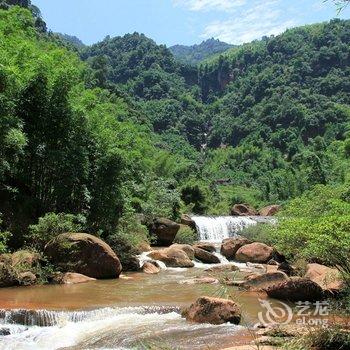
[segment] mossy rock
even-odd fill
[[[47,244],[44,251],[50,262],[63,272],[74,272],[98,279],[105,279],[116,278],[121,274],[122,267],[118,257],[108,244],[97,237],[84,233],[65,233],[58,236]]]

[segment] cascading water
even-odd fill
[[[214,326],[206,324],[189,324],[181,317],[179,308],[170,306],[145,306],[143,307],[109,308],[95,310],[70,312],[66,311],[28,310],[0,310],[0,350],[51,350],[65,348],[76,349],[105,349],[124,350],[146,348],[147,344],[155,344],[159,342],[169,344],[169,348],[180,348],[186,350],[193,350],[202,349],[216,338],[217,343],[223,336],[231,337],[234,332],[239,331],[241,327],[233,325]],[[193,344],[193,336],[197,338]]]
[[[226,238],[235,237],[240,231],[249,226],[256,225],[257,221],[252,218],[248,217],[241,217],[225,216],[215,217],[193,216],[192,218],[196,225],[200,240],[202,241],[219,242]]]

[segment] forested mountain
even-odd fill
[[[124,37],[106,38],[102,41],[85,49],[82,53],[82,58],[88,61],[93,68],[101,72],[100,84],[106,85],[106,82],[123,86],[124,90],[136,97],[148,100],[153,99],[159,99],[177,96],[185,91],[185,82],[181,75],[181,71],[182,67],[177,63],[169,50],[164,45],[157,45],[154,41],[139,33],[126,34]]]
[[[330,22],[288,30],[284,34],[234,48],[196,67],[178,62],[167,48],[138,33],[106,39],[78,53],[51,34],[38,29],[35,24],[38,17],[26,9],[7,6],[0,14],[1,63],[0,70],[0,137],[2,141],[0,152],[0,211],[3,215],[3,227],[13,233],[11,246],[22,245],[29,226],[48,212],[69,213],[83,219],[86,230],[97,233],[108,240],[121,240],[131,227],[137,228],[136,214],[149,219],[159,215],[176,219],[180,212],[225,214],[232,203],[245,202],[258,206],[273,203],[283,203],[318,184],[341,184],[349,181],[350,145],[350,21],[335,20]]]
[[[200,65],[198,69],[199,82],[190,87],[183,83],[183,78],[191,81],[192,72],[181,70],[167,50],[141,35],[136,34],[122,38],[108,39],[88,50],[89,55],[94,52],[96,58],[105,60],[109,79],[130,94],[140,96],[139,104],[144,112],[144,117],[171,150],[180,152],[185,147],[174,148],[174,143],[183,140],[198,150],[205,144],[204,165],[200,173],[205,183],[225,179],[238,186],[249,187],[259,200],[277,201],[284,200],[301,193],[315,183],[341,180],[348,169],[344,162],[339,163],[340,169],[334,164],[340,156],[335,156],[334,150],[328,153],[330,147],[341,147],[341,143],[347,136],[346,130],[349,126],[349,21],[334,20],[330,22],[288,30],[286,33],[234,48]],[[167,85],[170,73],[177,86],[171,90]],[[149,72],[164,79],[148,80]],[[141,82],[142,90],[133,88],[136,81]],[[148,89],[156,89],[158,93],[144,94]],[[127,72],[121,79],[115,71]],[[144,63],[151,61],[152,69]]]
[[[60,39],[72,45],[79,50],[83,49],[83,48],[87,46],[80,40],[80,39],[75,36],[70,35],[66,34],[59,33],[55,33]]]
[[[239,177],[239,173],[243,170],[241,178],[253,184],[260,176],[259,188],[265,188],[267,193],[277,192],[280,199],[293,195],[303,190],[313,183],[322,183],[341,180],[349,169],[337,162],[336,150],[340,150],[342,140],[349,138],[350,68],[350,21],[333,20],[329,23],[318,24],[289,30],[280,36],[265,39],[233,49],[226,54],[202,65],[199,69],[199,77],[203,100],[209,106],[208,111],[209,128],[207,141],[210,148],[217,148],[221,145],[232,146],[228,151],[218,151],[225,159],[220,170],[221,176],[230,177]],[[263,184],[263,176],[250,175],[255,174],[268,174],[268,184]],[[242,156],[250,161],[243,161]]]
[[[212,38],[201,42],[203,43],[190,46],[180,45],[176,45],[169,48],[175,58],[184,63],[192,65],[196,65],[206,59],[214,55],[222,53],[233,47],[233,45],[228,44],[217,39]]]

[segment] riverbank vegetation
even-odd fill
[[[142,241],[152,242],[148,229],[154,218],[164,217],[177,221],[183,213],[228,215],[233,204],[244,203],[260,208],[268,204],[281,204],[285,207],[278,225],[268,230],[260,240],[273,244],[290,257],[336,265],[348,262],[350,209],[349,181],[350,165],[350,21],[338,20],[288,30],[284,33],[230,49],[223,54],[208,58],[196,67],[177,61],[167,48],[138,33],[112,38],[108,37],[93,46],[76,49],[61,36],[48,32],[39,11],[30,2],[2,2],[0,13],[0,116],[0,213],[0,252],[14,251],[25,246],[41,250],[52,238],[65,231],[85,231],[105,239],[126,263]],[[177,242],[193,241],[193,235],[183,228]]]

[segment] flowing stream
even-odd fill
[[[130,273],[117,280],[93,281],[88,283],[72,285],[56,285],[6,288],[0,289],[0,349],[9,350],[101,349],[144,349],[217,350],[232,346],[245,344],[251,340],[251,334],[245,327],[228,324],[217,326],[206,324],[189,324],[181,315],[180,309],[191,304],[201,295],[222,296],[223,287],[215,285],[182,284],[184,280],[209,275],[204,269],[213,266],[196,261],[194,268],[185,269],[177,268],[169,268],[160,263],[162,270],[158,275],[149,275],[142,273]],[[243,228],[257,223],[251,218],[212,218],[194,217],[202,240],[218,242],[224,238],[234,236]],[[229,293],[242,307],[244,312],[243,325],[252,325],[258,321],[257,316],[262,309],[256,295],[239,292],[232,286]],[[145,253],[140,256],[140,265],[149,259]],[[222,264],[229,263],[218,251],[217,254]]]

